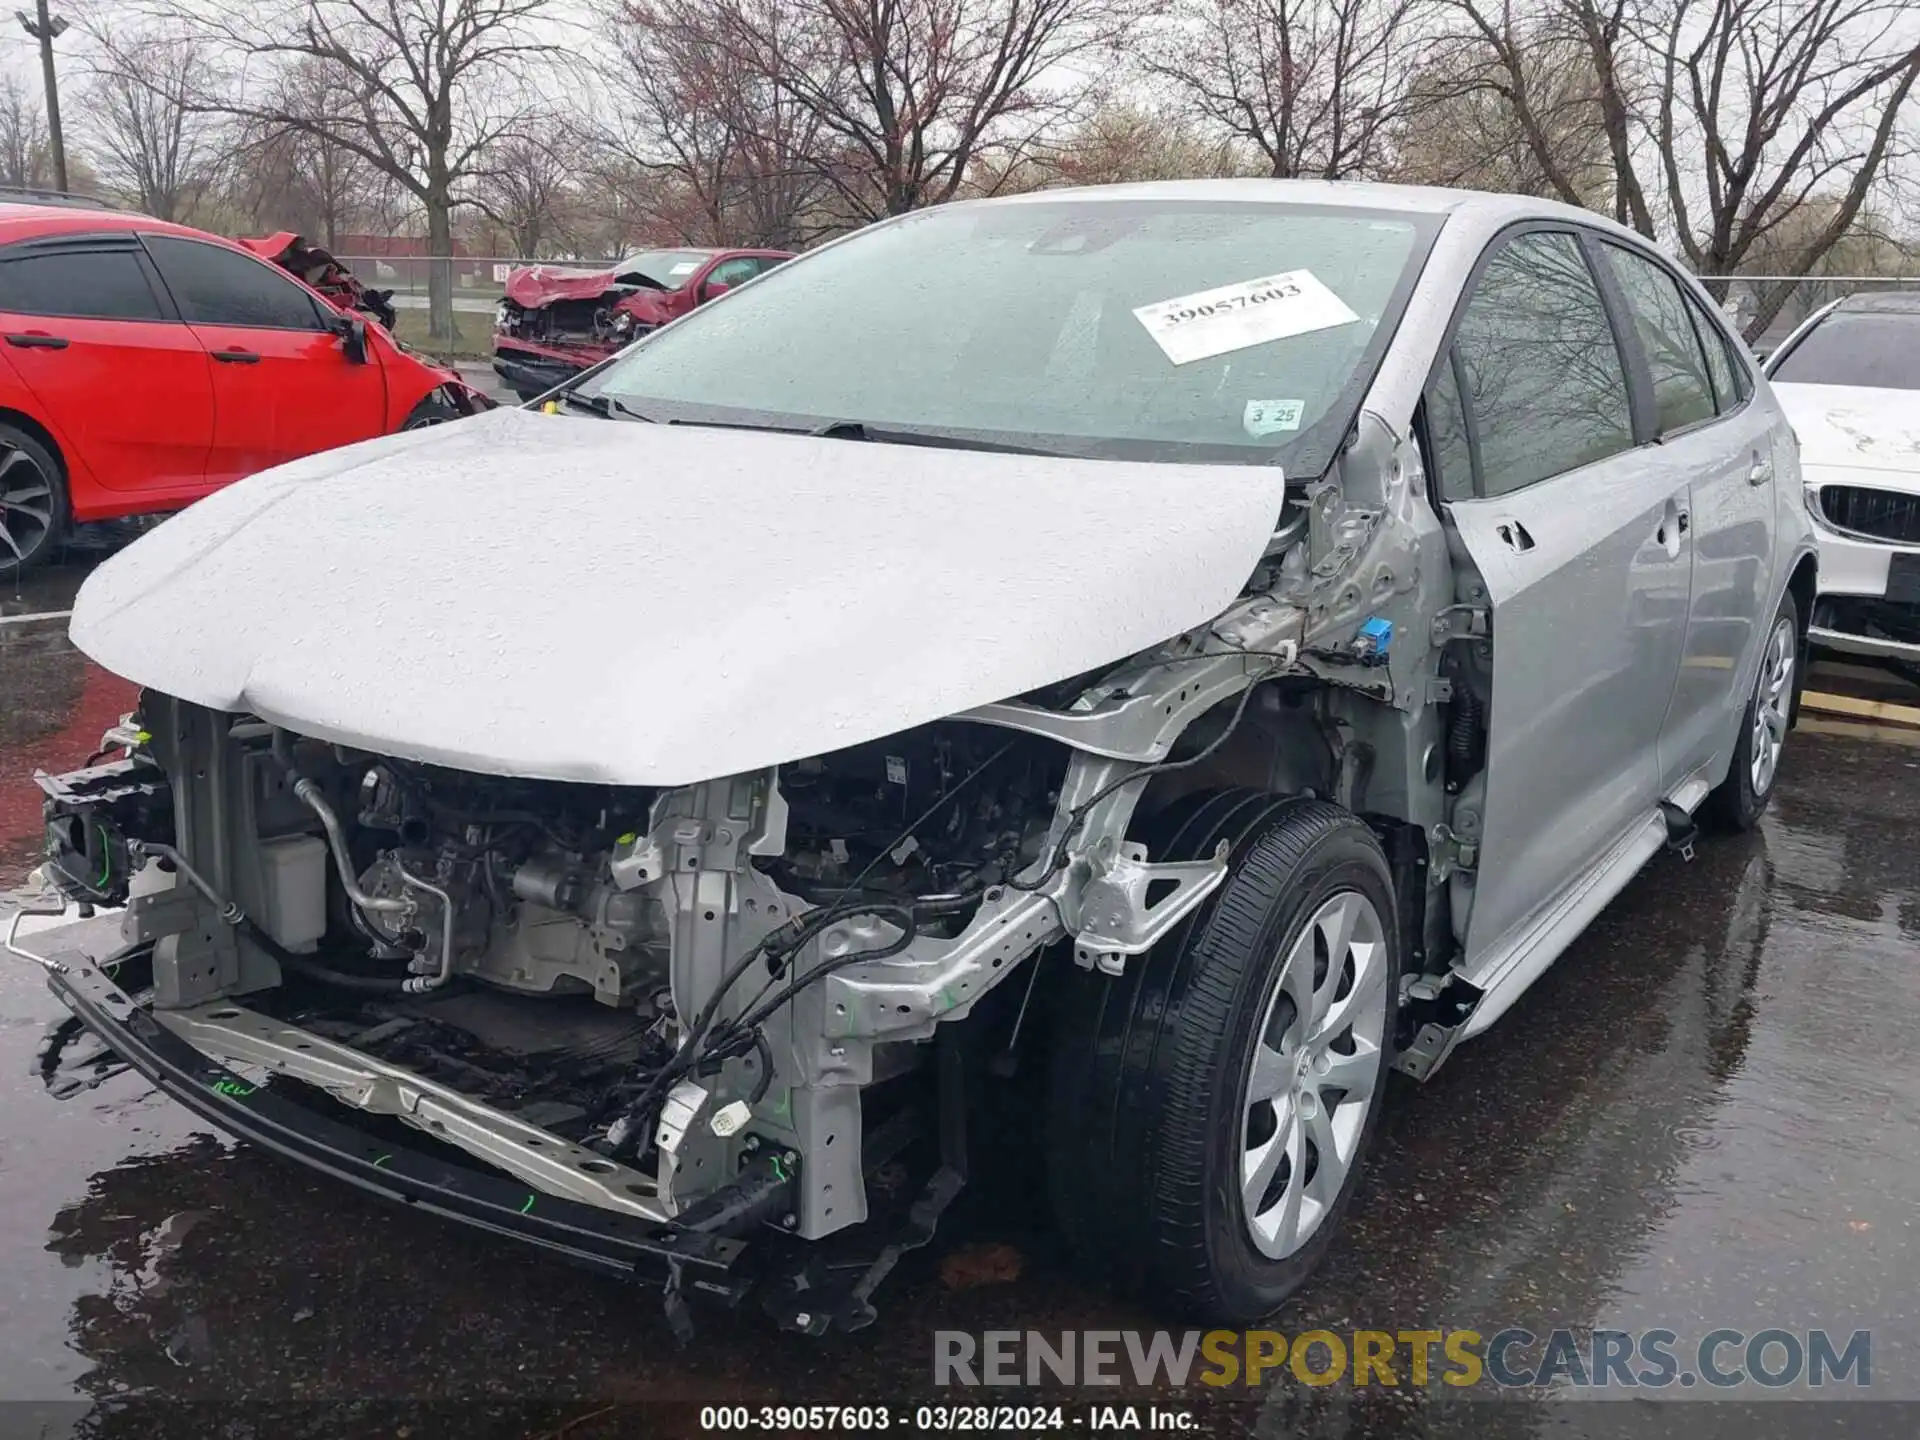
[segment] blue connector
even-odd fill
[[[1353,653],[1363,664],[1376,665],[1386,663],[1393,634],[1392,621],[1376,616],[1365,621],[1356,634],[1351,647]]]

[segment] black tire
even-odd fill
[[[70,515],[65,473],[61,460],[33,435],[13,426],[0,423],[0,580],[10,581],[44,563],[57,548],[68,529]]]
[[[462,418],[462,412],[443,395],[434,392],[422,399],[414,408],[401,428],[407,430],[423,428]]]
[[[1806,647],[1794,598],[1790,592],[1784,595],[1761,643],[1762,651],[1752,690],[1742,711],[1733,756],[1727,776],[1700,805],[1699,818],[1704,827],[1724,833],[1744,832],[1756,825],[1769,804],[1779,778],[1779,756],[1764,776],[1764,784],[1755,783],[1756,718],[1771,676],[1770,649],[1783,624],[1792,636],[1789,651],[1793,671],[1788,679],[1786,720],[1789,725],[1796,709],[1804,674]],[[1779,742],[1784,747],[1786,732],[1783,725]]]
[[[1204,906],[1148,955],[1131,958],[1123,978],[1074,970],[1063,986],[1052,1044],[1047,1153],[1053,1213],[1069,1251],[1092,1275],[1205,1324],[1245,1325],[1272,1313],[1308,1278],[1331,1243],[1363,1167],[1387,1078],[1401,949],[1390,868],[1373,833],[1352,814],[1330,803],[1236,790],[1186,798],[1169,808],[1145,838],[1153,859],[1193,858],[1230,843],[1229,877]],[[1368,899],[1380,924],[1386,971],[1379,995],[1379,1051],[1350,1168],[1311,1237],[1293,1253],[1271,1260],[1250,1239],[1239,1182],[1247,1074],[1283,961],[1323,903],[1345,891]]]

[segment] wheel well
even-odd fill
[[[1794,598],[1797,614],[1800,662],[1795,668],[1795,677],[1788,719],[1789,728],[1797,728],[1806,681],[1809,633],[1817,591],[1817,558],[1813,553],[1800,558],[1788,582],[1788,591]]]
[[[1788,582],[1788,590],[1795,600],[1800,635],[1804,641],[1810,627],[1814,603],[1817,592],[1817,559],[1812,553],[1801,558]]]
[[[1318,708],[1317,695],[1327,688],[1323,682],[1301,676],[1262,682],[1235,730],[1215,753],[1199,764],[1159,775],[1148,782],[1135,813],[1143,821],[1186,793],[1225,788],[1242,788],[1275,795],[1315,794],[1324,798],[1332,794],[1338,767]],[[1238,696],[1220,702],[1186,728],[1169,757],[1177,759],[1214,741],[1239,705]]]
[[[27,433],[46,449],[55,462],[61,467],[63,480],[69,477],[63,453],[50,432],[37,420],[24,412],[0,406],[0,424],[10,425]]]

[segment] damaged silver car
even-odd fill
[[[902,1250],[928,1242],[986,1135],[1030,1125],[1063,1242],[1094,1273],[1184,1315],[1236,1324],[1274,1311],[1323,1256],[1353,1195],[1393,1067],[1422,1079],[1498,1019],[1657,851],[1692,846],[1696,814],[1745,828],[1769,801],[1798,694],[1816,560],[1793,440],[1769,390],[1698,285],[1634,235],[1590,214],[1526,199],[1357,185],[1234,181],[1109,188],[952,205],[862,229],[650,334],[543,405],[369,442],[262,473],[202,502],[100,568],[75,602],[74,642],[145,691],[107,763],[44,781],[50,871],[71,899],[127,908],[111,966],[69,950],[46,961],[62,1000],[129,1062],[221,1127],[357,1184],[614,1271],[660,1276],[677,1325],[689,1296],[758,1294],[793,1329],[857,1328]]]

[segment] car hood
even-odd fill
[[[1775,382],[1773,388],[1799,440],[1802,464],[1811,467],[1893,471],[1920,475],[1920,393],[1900,389]]]
[[[384,753],[489,773],[638,785],[684,784],[836,750],[997,701],[1114,661],[1212,619],[1239,593],[1260,558],[1284,500],[1277,469],[1092,462],[501,410],[449,425],[380,438],[260,473],[192,506],[99,567],[74,601],[73,642],[108,671],[217,710],[251,712],[300,732]]]
[[[616,283],[616,270],[596,270],[546,265],[536,265],[510,272],[504,287],[506,297],[524,308],[536,308],[560,301],[598,298],[609,290],[629,288]]]

